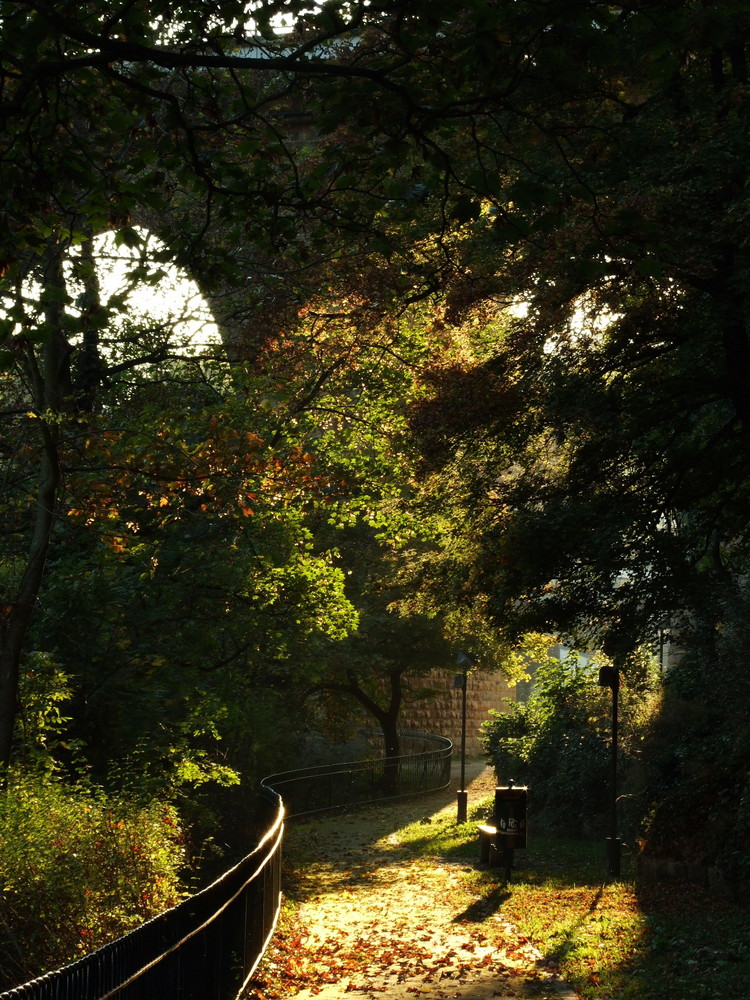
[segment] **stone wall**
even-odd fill
[[[453,687],[454,670],[436,670],[423,677],[408,677],[407,681],[412,691],[408,693],[399,718],[399,728],[417,730],[447,737],[453,741],[456,751],[460,752],[462,709],[462,691]],[[482,752],[479,736],[480,725],[487,719],[489,709],[503,710],[504,699],[515,700],[515,689],[510,687],[500,674],[477,671],[468,676],[467,693],[466,754],[470,757],[480,756]],[[431,691],[435,693],[429,697],[418,696],[421,691],[425,694]]]

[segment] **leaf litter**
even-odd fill
[[[287,833],[285,891],[288,901],[275,936],[246,995],[246,1000],[348,1000],[363,997],[405,1000],[427,997],[437,1000],[498,1000],[522,998],[575,1000],[576,994],[556,977],[556,969],[498,912],[488,909],[480,920],[466,916],[481,900],[471,883],[472,864],[417,854],[412,847],[402,847],[394,831],[422,817],[425,826],[455,809],[455,792],[446,792],[410,803],[401,802],[291,825]],[[486,797],[495,785],[490,771],[478,763],[477,774],[469,789],[473,799]]]

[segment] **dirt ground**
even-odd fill
[[[402,849],[395,831],[416,820],[423,822],[426,840],[437,817],[456,810],[457,767],[449,791],[407,802],[369,808],[350,815],[327,817],[300,825],[290,824],[287,853],[291,873],[288,894],[300,905],[293,916],[285,916],[248,995],[255,1000],[270,1000],[292,998],[327,1000],[361,997],[407,1000],[422,997],[438,1000],[503,1000],[507,998],[561,998],[573,1000],[578,996],[560,981],[535,948],[502,917],[503,886],[499,875],[497,890],[472,888],[470,874],[476,867],[466,861],[452,862]],[[482,761],[469,761],[466,770],[469,806],[491,794],[495,777]],[[295,856],[305,861],[295,865]]]

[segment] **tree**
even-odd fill
[[[59,502],[61,426],[89,408],[105,376],[98,336],[113,315],[98,307],[93,271],[86,280],[92,306],[71,319],[63,262],[68,249],[87,244],[94,233],[110,229],[129,247],[141,241],[133,222],[155,220],[166,243],[162,258],[188,262],[199,283],[220,299],[251,274],[257,279],[251,294],[230,295],[222,317],[236,339],[249,310],[257,322],[259,305],[270,302],[278,314],[280,280],[302,261],[331,256],[331,238],[338,250],[371,229],[373,215],[385,205],[414,198],[399,177],[385,183],[374,163],[367,194],[352,186],[351,163],[342,164],[338,136],[317,144],[315,153],[299,155],[282,121],[301,102],[330,136],[347,122],[350,96],[341,84],[353,80],[391,92],[410,108],[408,89],[388,78],[399,69],[402,52],[390,48],[387,32],[362,42],[364,22],[375,21],[389,9],[345,4],[307,13],[297,36],[280,37],[271,25],[278,12],[303,15],[303,4],[227,5],[219,16],[214,4],[73,6],[30,2],[15,5],[1,23],[4,226],[0,262],[4,316],[2,333],[5,365],[19,364],[33,384],[34,425],[40,432],[40,482],[25,563],[5,602],[0,680],[0,759],[7,762],[17,698],[18,665],[42,579]],[[30,316],[21,296],[25,281],[41,283],[42,313]],[[388,143],[380,158],[393,165],[398,149]],[[11,387],[11,417],[23,416]],[[373,146],[369,141],[356,157],[364,165]],[[364,64],[383,55],[388,65],[372,68]],[[350,44],[354,29],[361,34],[356,47]],[[300,296],[295,292],[285,298],[286,307]]]
[[[564,60],[560,94],[547,110],[530,100],[527,123],[513,128],[518,156],[512,185],[514,222],[489,210],[478,213],[465,244],[465,290],[457,311],[472,318],[522,299],[528,312],[508,320],[494,344],[489,326],[470,363],[456,364],[432,377],[433,403],[414,412],[415,425],[440,443],[433,464],[465,480],[462,518],[474,540],[472,561],[457,570],[466,590],[486,594],[495,620],[510,633],[555,627],[593,642],[607,640],[612,650],[631,648],[680,609],[704,614],[718,588],[735,587],[744,561],[745,520],[740,499],[747,489],[745,280],[742,260],[744,202],[736,169],[744,158],[747,141],[743,39],[747,33],[745,4],[685,5],[677,17],[666,4],[640,4],[621,8],[585,5],[575,8],[584,21],[549,22],[549,38],[562,42],[557,55],[544,42],[534,54],[536,87]],[[457,398],[470,396],[482,407],[464,405],[448,424],[439,418]]]
[[[310,642],[316,633],[335,636],[351,627],[353,613],[343,594],[341,576],[326,553],[311,553],[305,510],[330,492],[325,475],[317,475],[295,438],[270,443],[278,428],[260,405],[251,417],[225,362],[206,355],[181,354],[166,331],[144,320],[103,328],[98,379],[85,410],[71,402],[71,414],[56,419],[56,463],[60,471],[54,548],[47,558],[49,578],[32,633],[34,640],[77,669],[77,734],[91,743],[92,764],[125,757],[149,739],[153,761],[194,737],[216,731],[216,721],[273,659],[294,658],[297,643]],[[21,542],[28,509],[21,476],[36,465],[38,452],[33,436],[26,447],[7,454],[7,522]],[[16,394],[18,414],[33,413],[34,400],[26,398],[25,370],[20,366],[4,380],[9,394]],[[75,384],[81,352],[72,353],[71,382]],[[246,390],[265,394],[264,378]],[[209,629],[218,619],[226,619],[222,629]],[[9,562],[8,583],[16,567]]]
[[[7,225],[1,266],[5,312],[3,335],[5,364],[18,365],[32,388],[31,409],[8,380],[9,417],[16,422],[31,411],[41,439],[36,515],[29,528],[28,552],[5,603],[0,676],[0,758],[7,764],[17,702],[19,661],[42,578],[59,505],[61,480],[61,427],[77,421],[80,410],[92,409],[92,397],[111,371],[102,362],[98,336],[111,317],[97,305],[94,272],[87,277],[93,306],[72,320],[63,270],[67,248],[86,243],[98,229],[116,228],[119,240],[135,246],[140,237],[127,223],[135,213],[162,213],[164,195],[189,192],[188,209],[191,225],[167,250],[167,256],[189,255],[197,262],[195,239],[208,228],[221,168],[212,177],[200,160],[213,147],[210,139],[200,153],[194,143],[210,118],[202,101],[221,101],[229,77],[212,76],[213,65],[229,66],[226,59],[217,60],[207,33],[221,35],[221,25],[211,25],[210,7],[162,10],[130,8],[114,11],[94,4],[77,10],[44,4],[19,4],[2,22],[4,155],[2,163]],[[30,277],[42,283],[41,310],[29,310],[22,297],[24,284]],[[232,156],[243,155],[231,126],[232,111],[223,107],[223,128]],[[172,51],[193,75],[164,72]],[[126,362],[127,367],[166,359],[162,348],[154,355]],[[117,48],[126,38],[131,49],[105,55],[111,42]],[[214,262],[227,262],[220,246],[214,249]],[[177,211],[166,230],[178,232]],[[200,38],[201,57],[195,58],[195,38]],[[253,64],[266,66],[264,59],[249,60]],[[199,271],[204,281],[211,267]]]
[[[412,599],[409,547],[395,545],[384,538],[378,539],[372,529],[360,526],[347,531],[340,540],[341,561],[347,572],[347,593],[358,612],[359,619],[357,628],[337,641],[328,644],[323,669],[309,693],[342,696],[358,703],[382,730],[386,757],[391,759],[385,773],[385,783],[394,789],[398,771],[399,741],[399,712],[410,689],[406,676],[424,673],[449,661],[451,647],[446,640],[443,621],[438,617],[416,612]]]
[[[611,735],[611,699],[607,690],[596,683],[602,661],[556,646],[552,636],[531,635],[526,637],[527,666],[533,665],[532,685],[527,700],[509,702],[502,711],[491,710],[482,728],[482,744],[499,777],[514,776],[516,783],[528,785],[533,789],[535,822],[567,836],[606,830],[609,817],[608,772]],[[658,685],[653,656],[643,648],[628,663],[628,682],[620,691],[618,785],[622,792],[621,819],[629,837],[638,835],[652,793],[644,779],[642,759],[643,734],[659,706]]]
[[[745,3],[670,5],[649,0],[624,6],[584,2],[563,6],[475,1],[458,9],[446,3],[327,4],[309,13],[297,2],[282,7],[296,23],[285,36],[272,30],[281,7],[197,4],[75,8],[39,2],[17,5],[3,24],[3,121],[7,138],[2,175],[9,221],[1,258],[9,295],[29,273],[43,274],[48,316],[41,343],[51,368],[64,374],[71,337],[62,337],[58,251],[108,226],[134,242],[133,218],[152,215],[172,257],[190,263],[201,285],[223,298],[234,347],[259,348],[248,321],[275,299],[284,280],[283,316],[320,292],[321,261],[353,262],[375,251],[391,259],[389,311],[451,285],[445,312],[449,320],[483,301],[527,299],[531,310],[494,352],[486,344],[477,363],[458,370],[466,386],[483,380],[495,396],[494,427],[474,420],[451,432],[460,443],[473,425],[485,454],[466,478],[475,496],[494,495],[493,462],[524,474],[505,476],[507,504],[485,503],[460,515],[486,558],[455,587],[479,595],[499,621],[509,622],[519,594],[533,595],[538,613],[570,629],[623,620],[626,645],[665,612],[697,596],[706,574],[682,571],[697,564],[717,510],[724,518],[714,551],[725,561],[739,522],[730,502],[744,489],[737,445],[745,452],[747,373],[743,269],[744,55]],[[614,434],[591,415],[628,407],[649,403],[653,377],[667,381],[660,438],[628,408],[630,438]],[[713,473],[705,442],[719,441],[733,460],[719,490],[691,493],[685,485]],[[582,301],[593,313],[608,309],[615,321],[585,338],[570,321]],[[41,576],[35,570],[29,600],[9,602],[8,635],[21,635]],[[600,447],[607,448],[607,486],[580,494]],[[521,574],[515,554],[545,521],[547,540]],[[5,719],[12,713],[15,652],[7,653]],[[691,358],[712,363],[711,377],[690,386]],[[11,316],[5,338],[23,338],[20,316]],[[314,121],[314,136],[288,127],[302,116]],[[42,556],[51,521],[40,514]],[[666,455],[660,477],[653,475],[652,455]],[[53,470],[44,489],[57,491]],[[586,530],[601,527],[595,545]]]

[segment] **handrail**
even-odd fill
[[[399,743],[402,750],[410,745],[420,749],[394,756],[370,757],[347,762],[319,765],[273,774],[262,779],[261,786],[277,791],[282,797],[289,818],[356,805],[437,791],[449,786],[452,749],[452,743],[448,738],[409,731],[399,732]],[[382,735],[368,732],[366,737],[382,739]]]
[[[0,1000],[174,1000],[231,1000],[241,994],[253,976],[275,930],[281,906],[281,856],[286,817],[437,790],[449,785],[452,745],[449,739],[410,732],[398,734],[402,746],[420,747],[417,752],[300,769],[268,776],[261,781],[258,823],[264,832],[254,850],[209,886],[114,941],[67,966],[1,993]]]
[[[256,970],[276,926],[281,902],[281,847],[284,829],[284,808],[280,797],[270,789],[261,789],[261,811],[266,831],[254,850],[212,884],[116,940],[65,967],[0,994],[0,1000],[150,1000],[180,996],[180,1000],[222,1000],[239,995]]]

